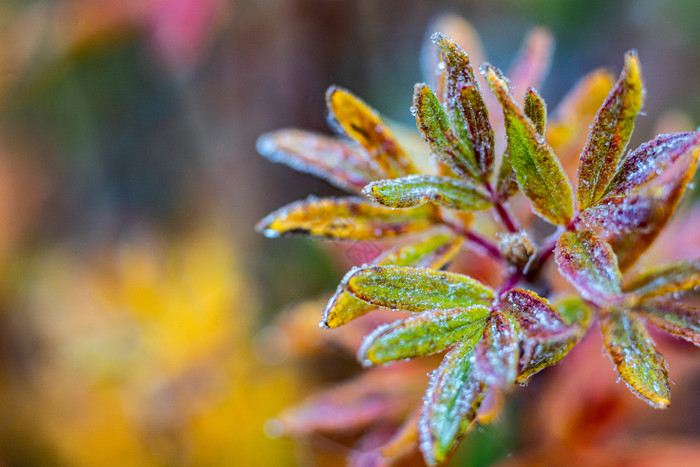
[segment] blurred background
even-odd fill
[[[271,210],[305,196],[340,194],[322,181],[258,157],[254,144],[260,133],[285,126],[326,132],[324,91],[332,83],[349,88],[392,119],[411,125],[409,109],[414,82],[424,81],[420,66],[421,49],[431,18],[444,11],[460,14],[476,27],[491,63],[506,69],[529,29],[539,24],[551,29],[557,42],[552,68],[541,91],[551,108],[584,73],[603,66],[618,74],[625,50],[638,49],[647,86],[646,116],[640,118],[632,146],[652,138],[659,126],[670,132],[692,129],[700,122],[700,28],[699,1],[511,0],[459,1],[389,0],[0,0],[0,461],[0,465],[241,465],[338,465],[343,449],[328,443],[282,439],[270,419],[317,388],[358,371],[351,356],[305,355],[277,323],[279,314],[289,304],[331,292],[351,263],[337,246],[297,239],[266,240],[252,230],[255,223]],[[678,344],[678,357],[668,356],[676,386],[672,409],[655,413],[623,392],[624,408],[654,420],[636,425],[626,440],[650,433],[676,437],[697,454],[700,403],[691,396],[700,385],[698,355]],[[496,425],[473,434],[455,461],[455,465],[487,465],[538,440],[522,433],[523,420],[550,419],[535,383],[517,396]],[[685,225],[684,257],[700,239],[693,224]],[[594,425],[612,413],[617,424],[622,409],[609,410],[586,422]],[[320,333],[312,319],[302,332]],[[612,367],[605,361],[605,378],[614,381]],[[575,398],[576,386],[559,398]],[[598,343],[586,350],[599,358]]]

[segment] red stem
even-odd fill
[[[496,214],[504,226],[509,232],[514,233],[519,231],[516,221],[504,205],[493,188],[490,183],[486,182],[485,186],[490,196],[495,209]]]

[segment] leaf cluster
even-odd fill
[[[438,33],[431,37],[439,52],[439,65],[434,85],[416,84],[411,108],[418,129],[431,154],[434,171],[420,174],[419,166],[375,110],[345,89],[331,86],[326,95],[329,117],[337,138],[287,128],[261,136],[258,151],[273,160],[316,175],[359,196],[324,199],[312,197],[280,209],[262,220],[257,228],[267,236],[298,235],[357,241],[418,234],[368,264],[349,270],[323,312],[321,327],[336,328],[377,308],[404,311],[411,315],[380,326],[365,337],[357,358],[366,367],[445,352],[440,365],[432,373],[417,422],[423,457],[430,466],[446,459],[475,420],[485,398],[509,391],[515,383],[524,384],[537,372],[559,361],[582,339],[590,323],[599,320],[607,350],[620,375],[633,392],[657,408],[669,405],[668,376],[664,359],[656,349],[645,323],[700,345],[700,310],[681,301],[680,295],[700,285],[700,263],[696,260],[664,265],[623,278],[623,274],[644,253],[670,219],[696,169],[700,146],[700,134],[693,132],[662,135],[630,152],[626,151],[645,93],[637,53],[627,52],[622,71],[595,114],[585,145],[579,155],[574,185],[552,146],[562,147],[568,120],[584,114],[586,95],[570,97],[554,122],[548,122],[547,105],[532,84],[546,60],[530,63],[524,59],[514,67],[512,83],[497,68],[485,63],[476,74],[467,54],[450,38]],[[467,244],[481,249],[502,265],[505,279],[499,286],[488,285],[466,275],[443,270]],[[526,287],[536,279],[542,280],[543,266],[553,258],[559,273],[579,294],[551,300]],[[536,216],[551,226],[552,236],[536,242],[509,209],[509,200],[521,192]],[[471,227],[476,212],[491,213],[502,228],[500,244]],[[589,91],[607,87],[607,75],[595,71],[581,85]],[[525,57],[542,57],[551,44],[538,40]],[[506,147],[499,152],[496,135],[505,133]],[[488,117],[496,108],[504,116],[501,122]],[[481,94],[485,83],[492,94]]]

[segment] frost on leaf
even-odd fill
[[[696,132],[659,135],[653,140],[642,145],[631,153],[624,159],[607,189],[607,196],[612,196],[630,193],[653,180],[661,174],[677,160],[685,158],[697,159],[697,154],[700,150],[700,133]]]
[[[654,191],[653,195],[657,203],[664,208],[663,213],[647,232],[632,232],[625,234],[618,234],[610,237],[609,242],[618,257],[620,267],[623,271],[630,267],[653,242],[665,226],[675,211],[688,185],[691,181],[695,173],[700,152],[697,147],[688,152],[688,156],[681,159],[678,163],[681,167],[678,167],[671,180],[666,182],[663,186]]]
[[[464,211],[486,210],[492,206],[488,196],[479,189],[466,182],[449,177],[443,177],[427,175],[413,175],[391,180],[382,180],[371,183],[363,190],[364,194],[383,206],[395,208],[412,207],[430,203]]]
[[[626,382],[632,391],[656,408],[663,408],[669,405],[670,394],[666,364],[662,356],[656,349],[650,335],[639,318],[625,311],[615,310],[604,310],[600,318],[601,325],[605,346],[622,379]]]
[[[432,152],[439,160],[447,165],[457,174],[475,181],[479,181],[478,169],[473,149],[470,141],[459,138],[453,129],[447,114],[431,89],[423,84],[416,84],[413,99],[413,109],[417,126],[424,139],[429,145]]]
[[[272,213],[259,222],[255,229],[269,237],[299,235],[335,239],[366,240],[393,236],[425,230],[435,224],[433,207],[429,206],[402,210],[395,210],[379,206],[361,198],[350,197],[342,198],[325,198],[321,199],[311,196],[305,200],[292,203]]]
[[[393,248],[374,260],[375,265],[384,265],[410,266],[423,268],[440,269],[450,262],[459,251],[463,242],[462,238],[447,234],[438,234],[415,243]],[[341,285],[324,310],[321,322],[321,327],[332,328],[341,326],[356,318],[365,314],[376,307],[352,295]]]
[[[557,158],[542,136],[538,134],[534,125],[513,100],[507,90],[507,86],[501,75],[490,65],[484,69],[487,79],[503,108],[508,147],[509,159],[521,189],[530,200],[536,213],[554,224],[565,225],[571,220],[573,208],[573,196],[571,187]]]
[[[637,276],[624,287],[625,291],[632,293],[639,299],[644,299],[691,290],[700,286],[700,259],[680,261],[649,269]]]
[[[383,172],[372,167],[367,158],[359,148],[355,148],[336,139],[305,131],[293,129],[283,129],[264,134],[257,141],[256,148],[259,153],[274,162],[283,163],[299,171],[312,174],[324,179],[339,188],[359,192],[368,183],[383,177]]]
[[[610,196],[605,198],[582,212],[581,217],[584,222],[596,225],[610,232],[619,233],[639,232],[644,233],[651,231],[658,222],[663,219],[666,209],[665,205],[656,197],[642,194],[636,195],[631,194],[622,196]]]
[[[493,298],[493,291],[488,287],[465,275],[419,268],[392,266],[368,266],[351,270],[342,281],[341,286],[358,298],[377,306],[414,312],[419,312],[434,309],[447,309],[472,306],[478,304],[489,306]]]
[[[700,308],[690,305],[685,304],[674,299],[663,298],[645,301],[633,310],[641,316],[649,323],[660,329],[673,335],[684,339],[700,347]]]
[[[429,355],[443,350],[465,339],[480,339],[490,310],[482,305],[477,305],[471,307],[446,310],[435,310],[429,311],[381,326],[366,337],[358,353],[358,360],[366,365],[377,364]]]
[[[424,399],[424,403],[419,424],[420,446],[427,464],[432,466],[444,461],[455,448],[475,418],[478,409],[486,394],[487,385],[476,377],[470,362],[475,344],[475,340],[466,340],[447,353],[441,364],[431,375],[430,383]]]
[[[642,105],[643,89],[639,63],[636,51],[625,54],[625,65],[616,84],[597,113],[586,144],[579,158],[577,197],[579,208],[583,210],[601,198],[614,175],[620,159],[627,146],[634,127],[634,121]]]
[[[507,314],[496,311],[492,313],[484,331],[482,339],[474,350],[474,372],[479,380],[503,389],[509,388],[516,379],[519,360],[520,356],[519,349],[518,329],[513,321]]]
[[[517,382],[524,383],[534,374],[544,368],[560,361],[578,341],[583,336],[585,328],[575,324],[569,325],[558,311],[553,308],[547,300],[530,291],[521,289],[515,289],[507,293],[501,309],[515,319],[521,332],[521,346],[520,369],[518,373]]]
[[[534,125],[536,130],[539,135],[545,135],[546,122],[547,118],[546,103],[536,90],[530,87],[526,93],[524,109],[523,108],[524,113]]]
[[[393,178],[418,172],[407,154],[399,144],[389,127],[383,122],[377,112],[348,90],[332,85],[327,91],[326,98],[329,114],[329,121],[337,130],[360,144],[368,154],[370,158],[385,174],[385,178]]]
[[[620,292],[621,273],[618,268],[617,261],[611,247],[592,232],[588,231],[576,232],[567,231],[562,234],[557,243],[555,251],[555,260],[561,275],[571,283],[583,297],[598,304],[604,304],[607,298],[617,296]]]

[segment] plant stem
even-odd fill
[[[485,185],[489,193],[497,215],[501,222],[508,231],[512,233],[520,231],[517,225],[517,222],[500,199],[493,189],[490,183],[487,182]]]

